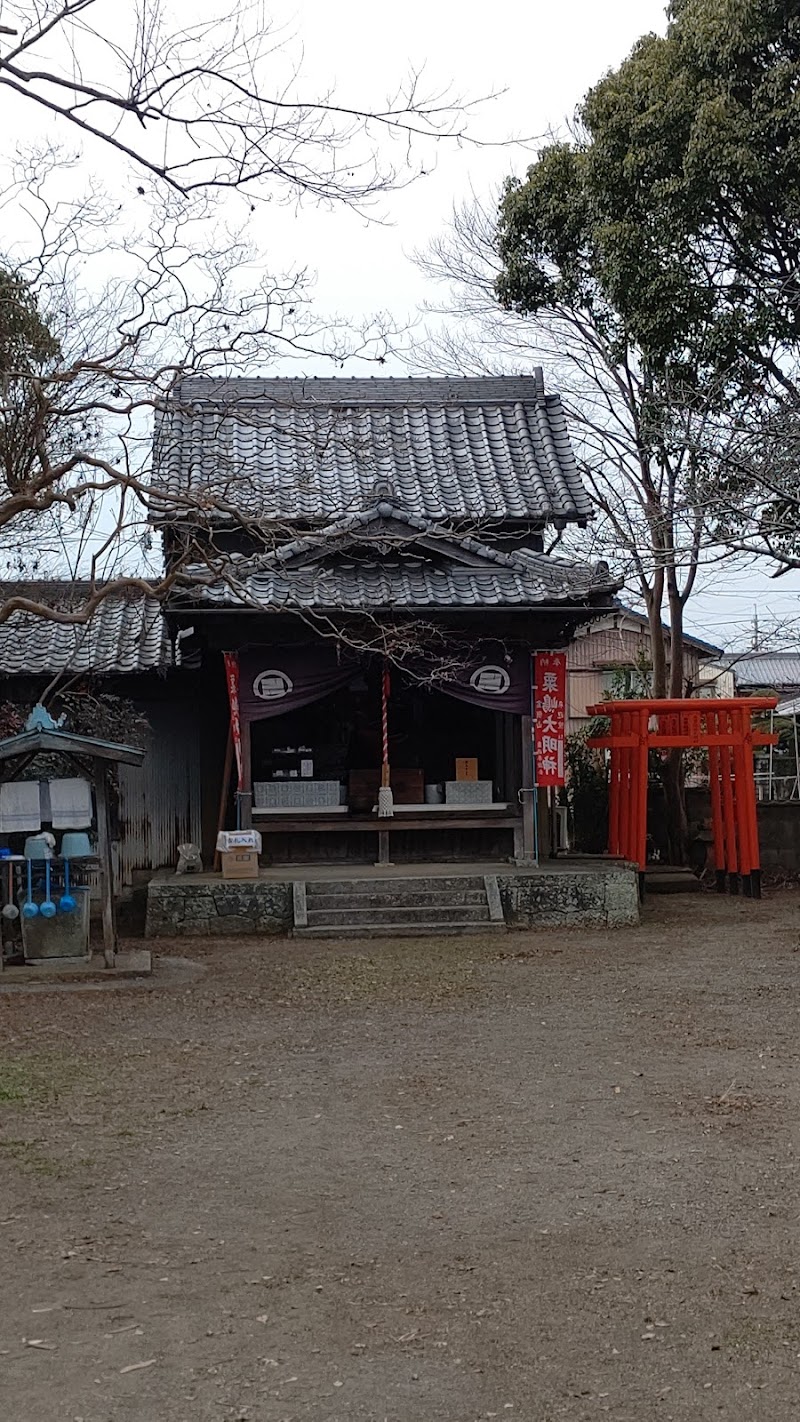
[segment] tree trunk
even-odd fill
[[[686,864],[688,851],[688,823],[686,807],[683,753],[679,748],[668,751],[662,762],[661,776],[665,802],[665,822],[669,862],[678,865]],[[671,699],[681,698],[684,693],[684,660],[683,607],[673,567],[668,572],[668,597],[670,617],[670,656],[668,694]]]
[[[664,634],[661,616],[663,593],[663,572],[659,571],[654,576],[652,588],[646,586],[643,590],[650,634],[652,669],[652,696],[659,698],[667,696],[667,671]]]

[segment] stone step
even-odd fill
[[[294,929],[294,937],[301,938],[332,939],[380,938],[457,937],[467,935],[482,935],[503,933],[507,931],[505,923],[487,921],[482,923],[446,924],[420,921],[415,924],[371,925],[360,923],[345,923],[335,926],[312,926]]]
[[[484,891],[484,877],[474,875],[455,876],[450,875],[400,878],[399,877],[344,880],[330,879],[306,881],[306,892],[309,897],[316,893],[343,895],[389,892],[399,894],[410,892],[427,892],[439,894],[457,894],[472,890]]]
[[[400,892],[396,890],[345,895],[325,892],[317,892],[315,886],[307,885],[306,900],[309,910],[337,909],[342,907],[344,902],[358,909],[430,906],[445,908],[449,906],[456,912],[460,906],[486,906],[487,897],[484,889],[469,889],[458,894],[419,890]]]
[[[435,905],[361,908],[348,904],[339,909],[331,908],[316,910],[309,907],[307,914],[307,926],[332,927],[343,925],[362,924],[377,928],[387,925],[403,924],[412,925],[421,921],[431,923],[459,926],[475,923],[489,923],[489,907],[484,901],[483,905],[451,906],[439,906]]]
[[[660,870],[653,872],[648,871],[645,875],[645,893],[652,894],[696,893],[702,891],[702,882],[688,869],[676,868],[672,870]]]

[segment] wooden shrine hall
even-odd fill
[[[544,543],[570,524],[586,524],[593,511],[576,467],[559,396],[546,391],[541,371],[533,376],[454,379],[187,380],[178,385],[158,423],[154,476],[159,492],[160,524],[176,576],[165,614],[183,655],[201,669],[211,696],[228,686],[231,793],[221,797],[219,824],[260,829],[266,862],[510,859],[528,863],[551,850],[546,793],[535,785],[533,748],[536,731],[532,655],[564,650],[578,627],[613,607],[618,584],[604,563],[590,565],[547,554]],[[562,782],[565,691],[562,686],[558,733],[543,732],[558,747]]]

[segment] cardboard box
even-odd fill
[[[462,758],[455,759],[455,775],[456,781],[477,781],[478,777],[478,758]]]
[[[221,852],[222,879],[237,880],[257,879],[259,872],[259,859],[258,852],[254,849],[236,849]]]
[[[228,851],[236,849],[245,849],[256,850],[259,854],[262,849],[262,842],[261,835],[258,830],[250,829],[251,830],[222,831],[218,833],[216,844],[217,851]]]

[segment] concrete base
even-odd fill
[[[639,923],[638,874],[632,866],[598,867],[571,872],[565,862],[558,873],[543,869],[508,876],[498,872],[497,880],[506,922],[510,928],[529,929],[541,927],[599,926],[618,927]]]
[[[224,880],[218,875],[179,876],[155,877],[148,886],[146,925],[146,937],[217,937],[241,935],[278,935],[288,933],[292,923],[292,881],[279,882],[263,877],[256,880]]]
[[[341,896],[341,922],[345,930],[353,925],[352,903],[358,895],[369,906],[370,879],[383,880],[379,895],[382,912],[370,916],[369,929],[379,937],[380,921],[396,926],[424,918],[426,931],[433,935],[447,931],[446,923],[428,922],[438,916],[423,911],[425,903],[444,902],[445,891],[457,897],[459,880],[479,876],[482,911],[469,912],[467,883],[460,897],[465,901],[454,931],[470,918],[486,920],[488,924],[498,925],[497,906],[494,914],[484,886],[488,876],[493,878],[502,919],[509,928],[525,929],[556,926],[625,926],[639,921],[638,875],[631,865],[601,859],[552,861],[536,869],[497,865],[443,866],[385,866],[371,872],[363,867],[321,869],[317,866],[263,869],[257,881],[223,881],[219,875],[186,876],[160,875],[149,882],[146,929],[147,937],[267,936],[289,933],[294,925],[308,932],[311,898],[327,900],[332,891]],[[306,901],[298,886],[304,883],[309,894],[305,923],[297,924],[295,913]]]
[[[101,981],[148,976],[152,973],[152,959],[149,950],[132,950],[117,953],[114,968],[107,968],[101,953],[87,958],[50,958],[23,965],[3,968],[0,974],[0,992],[3,986],[22,983]]]

